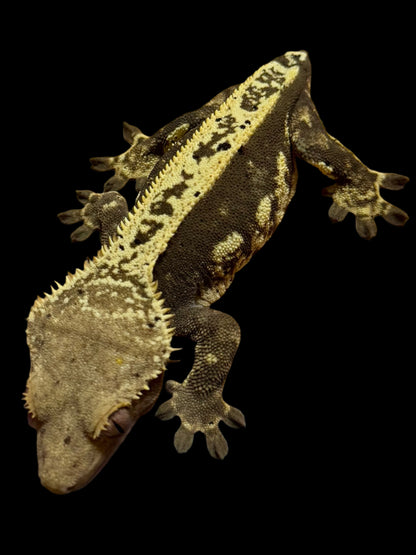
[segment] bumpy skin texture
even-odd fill
[[[310,98],[310,64],[306,52],[290,52],[260,68],[242,84],[223,91],[199,110],[183,115],[147,138],[137,127],[125,124],[123,134],[132,147],[121,156],[92,159],[93,168],[100,171],[113,169],[115,173],[104,185],[104,192],[77,191],[83,207],[59,214],[63,223],[83,223],[71,236],[74,241],[84,240],[96,229],[100,231],[103,248],[96,257],[49,296],[36,302],[29,316],[28,339],[33,364],[25,397],[33,424],[38,430],[39,470],[43,484],[54,492],[65,493],[84,486],[106,462],[139,416],[148,410],[157,400],[173,334],[189,337],[195,344],[194,365],[183,383],[168,381],[166,387],[172,396],[156,411],[161,420],[179,416],[181,423],[173,441],[179,453],[189,450],[196,432],[204,433],[211,456],[224,459],[229,447],[218,426],[220,421],[237,428],[246,425],[242,412],[223,401],[223,387],[240,340],[240,328],[233,318],[209,307],[228,289],[236,272],[262,247],[280,222],[295,191],[297,176],[295,157],[308,161],[336,182],[325,191],[333,200],[329,217],[340,222],[350,211],[356,218],[357,232],[366,239],[376,235],[375,217],[379,215],[396,226],[405,223],[408,215],[380,198],[380,188],[400,189],[408,178],[395,174],[386,174],[370,170],[356,156],[327,133]],[[131,212],[119,191],[132,178],[140,196]]]

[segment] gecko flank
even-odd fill
[[[171,397],[157,409],[157,416],[164,420],[179,416],[180,424],[173,441],[179,453],[189,450],[196,432],[203,433],[211,456],[223,459],[229,448],[219,428],[220,420],[233,427],[244,427],[244,415],[222,399],[224,384],[240,341],[240,328],[233,318],[210,307],[229,287],[237,271],[242,268],[272,235],[284,215],[296,189],[296,157],[313,165],[334,182],[325,191],[332,199],[329,216],[339,222],[352,212],[359,235],[370,240],[376,233],[375,217],[380,216],[396,226],[406,223],[407,214],[381,198],[380,189],[400,189],[409,180],[402,175],[371,170],[325,130],[310,96],[310,63],[306,51],[286,53],[261,67],[242,84],[226,89],[196,111],[182,115],[149,137],[136,127],[124,124],[124,136],[131,148],[119,156],[92,158],[93,169],[115,172],[105,183],[103,192],[77,191],[82,207],[59,214],[62,223],[81,224],[72,234],[73,241],[82,241],[98,229],[103,246],[96,256],[49,294],[37,299],[28,316],[27,339],[31,357],[31,369],[25,394],[30,423],[37,431],[39,476],[43,485],[55,493],[67,493],[85,486],[107,462],[140,416],[150,410],[159,397],[174,335],[189,337],[195,345],[193,367],[182,383],[167,380],[166,387]],[[131,211],[121,191],[129,180],[135,180],[138,197]]]

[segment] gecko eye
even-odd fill
[[[102,431],[101,436],[111,438],[119,437],[127,433],[130,429],[134,423],[129,410],[126,408],[122,408],[111,414],[109,418],[105,429]]]

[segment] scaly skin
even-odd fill
[[[235,428],[246,425],[242,412],[223,401],[223,387],[240,340],[240,328],[233,318],[210,307],[225,293],[235,275],[268,240],[283,217],[296,189],[296,156],[308,162],[336,182],[325,191],[333,200],[329,217],[340,221],[350,212],[355,215],[358,234],[368,239],[375,235],[377,215],[396,225],[404,224],[408,215],[381,198],[379,188],[400,189],[408,178],[369,170],[355,155],[327,133],[310,98],[310,64],[306,52],[290,52],[261,67],[242,84],[225,90],[200,109],[180,117],[148,138],[135,127],[125,124],[124,133],[131,147],[120,156],[92,159],[95,170],[114,169],[114,176],[105,183],[104,192],[77,191],[83,207],[59,214],[64,224],[83,223],[72,235],[74,242],[86,239],[94,230],[99,230],[103,247],[96,257],[50,295],[36,301],[29,315],[27,334],[32,366],[25,395],[33,426],[37,428],[39,472],[43,485],[56,493],[68,493],[86,485],[107,462],[138,418],[152,407],[160,392],[173,334],[189,337],[196,345],[193,366],[183,383],[166,382],[171,398],[159,407],[157,415],[164,420],[178,416],[182,421],[173,441],[179,453],[189,450],[196,432],[204,433],[211,456],[224,459],[229,449],[219,427],[220,420]],[[131,212],[119,191],[133,178],[140,196]]]

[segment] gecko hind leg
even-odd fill
[[[87,190],[76,191],[78,199],[84,206],[79,209],[72,209],[58,214],[58,217],[63,224],[70,225],[82,222],[82,225],[77,228],[71,235],[72,242],[80,242],[86,240],[97,229],[100,233],[100,240],[102,245],[108,244],[110,238],[116,235],[117,228],[120,223],[128,214],[128,208],[126,199],[116,191],[112,191],[101,193],[97,193]]]

